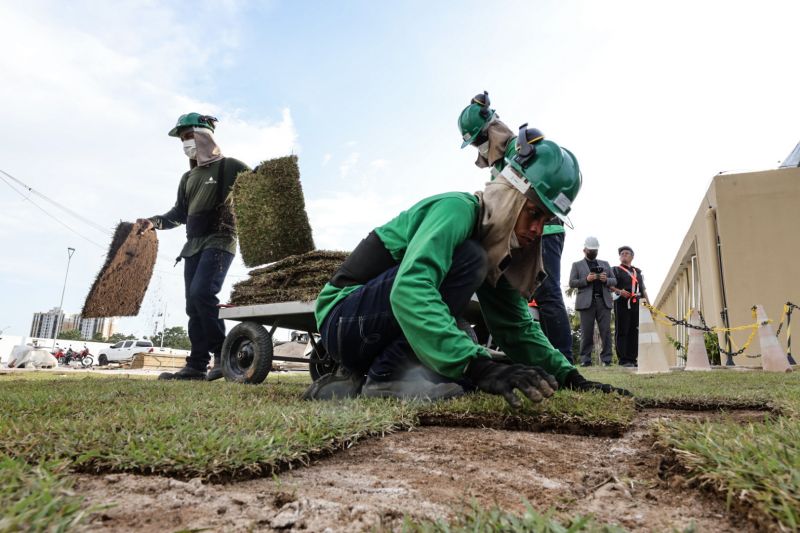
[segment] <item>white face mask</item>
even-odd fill
[[[189,139],[184,141],[183,142],[183,150],[186,156],[191,159],[196,159],[197,150],[195,140],[193,139]]]
[[[487,141],[477,147],[478,150],[481,156],[482,155],[485,159],[488,155],[489,147],[489,142],[487,139]]]

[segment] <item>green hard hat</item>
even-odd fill
[[[458,120],[458,125],[463,141],[461,147],[462,149],[472,144],[477,136],[484,131],[495,115],[495,110],[490,108],[490,101],[488,96],[488,92],[484,91],[484,93],[477,95],[471,100],[470,104],[463,109]]]
[[[179,117],[175,126],[168,133],[169,136],[178,137],[180,136],[180,131],[186,128],[199,127],[208,128],[213,132],[215,129],[215,123],[219,120],[214,117],[193,112],[192,113],[184,114]]]
[[[520,129],[519,135],[516,140],[509,143],[515,149],[506,151],[505,167],[501,174],[505,178],[516,188],[525,195],[531,188],[544,206],[560,219],[568,223],[567,216],[582,184],[582,177],[577,159],[570,151],[549,140],[545,140],[539,130],[528,128],[526,123]]]

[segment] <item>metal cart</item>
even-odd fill
[[[311,377],[316,381],[320,377],[335,370],[338,365],[314,336],[318,332],[314,314],[315,302],[292,301],[279,303],[224,307],[220,309],[219,318],[241,322],[227,333],[222,349],[221,358],[223,373],[226,379],[230,381],[255,384],[263,382],[271,370],[273,360],[308,364]],[[274,355],[272,337],[278,327],[304,332],[308,334],[309,342],[308,358],[281,356]],[[463,317],[474,326],[474,331],[470,332],[476,342],[488,345],[488,331],[484,323],[477,300],[474,296]]]

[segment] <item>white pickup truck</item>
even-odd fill
[[[136,340],[124,340],[101,350],[98,357],[98,361],[99,365],[104,366],[111,362],[127,361],[133,358],[136,353],[147,352],[151,353],[154,351],[152,342],[144,339]]]

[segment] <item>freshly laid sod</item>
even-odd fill
[[[657,433],[660,443],[672,449],[678,461],[686,470],[690,479],[706,487],[724,494],[728,505],[735,508],[750,508],[780,523],[785,530],[797,531],[800,527],[800,419],[780,417],[760,424],[750,423],[743,425],[734,422],[706,423],[680,423],[660,426]]]
[[[533,533],[623,533],[627,530],[616,525],[605,525],[596,523],[591,517],[578,516],[566,521],[557,519],[553,510],[543,513],[538,513],[531,505],[526,503],[527,510],[521,515],[508,513],[497,507],[486,509],[474,504],[457,515],[456,519],[449,521],[416,521],[409,517],[405,518],[402,530],[405,533],[465,533],[478,532]]]
[[[550,430],[607,436],[618,434],[631,424],[636,410],[650,407],[723,410],[752,408],[765,410],[765,423],[730,421],[668,423],[657,428],[657,438],[689,478],[726,496],[730,504],[744,507],[752,519],[793,531],[800,527],[800,375],[727,370],[704,373],[687,372],[642,376],[616,369],[580,369],[586,377],[630,389],[637,397],[561,391],[541,404],[526,403],[520,411],[511,410],[501,398],[478,394],[436,404],[362,399],[337,402],[304,402],[299,398],[309,380],[306,375],[272,376],[265,385],[247,386],[228,383],[167,383],[142,379],[76,378],[66,373],[15,374],[0,375],[0,456],[16,465],[4,469],[15,480],[44,478],[44,486],[62,486],[59,477],[46,477],[38,464],[57,464],[59,469],[87,472],[129,472],[221,481],[268,475],[347,446],[363,438],[421,424],[456,425],[528,430]],[[533,531],[609,531],[608,526],[594,526],[577,518],[561,525],[546,515],[512,518],[496,510],[477,512],[457,523],[419,526],[415,531],[460,531],[490,528],[527,531],[512,520],[533,520]],[[67,492],[55,490],[62,498],[47,519],[72,520]]]
[[[629,389],[635,393],[639,406],[729,410],[744,408],[766,409],[774,413],[762,423],[743,423],[733,419],[714,422],[682,422],[661,425],[657,430],[658,442],[670,450],[689,478],[702,486],[724,495],[729,506],[744,509],[755,521],[766,522],[776,521],[785,530],[800,531],[800,371],[787,374],[727,369],[708,372],[673,372],[669,374],[639,375],[622,371],[594,370],[584,373],[591,379],[603,380]]]
[[[130,380],[95,379],[45,382],[7,381],[0,390],[0,453],[34,462],[46,460],[67,460],[77,472],[127,472],[165,475],[184,479],[196,477],[216,481],[269,475],[284,468],[308,462],[310,458],[326,454],[370,435],[381,434],[414,424],[414,407],[400,402],[360,402],[343,405],[337,402],[303,402],[298,399],[304,385],[271,383],[266,387]]]
[[[787,374],[736,370],[718,370],[707,372],[676,371],[666,374],[638,375],[634,373],[617,369],[581,369],[581,373],[589,379],[605,382],[628,389],[635,394],[637,403],[642,407],[684,408],[705,410],[742,408],[776,410],[782,413],[800,415],[800,371]]]
[[[427,425],[483,427],[498,429],[538,431],[554,431],[574,434],[604,436],[619,436],[628,428],[636,413],[633,399],[614,394],[604,394],[599,392],[581,393],[570,391],[559,391],[556,395],[540,403],[525,402],[520,410],[513,410],[502,397],[483,394],[468,395],[451,401],[421,405],[419,413],[420,424]]]
[[[72,491],[73,481],[65,475],[69,468],[68,462],[45,462],[33,465],[28,464],[24,459],[12,458],[0,454],[0,518],[0,532],[15,531],[65,531],[79,524],[90,512],[83,508],[83,499]]]

